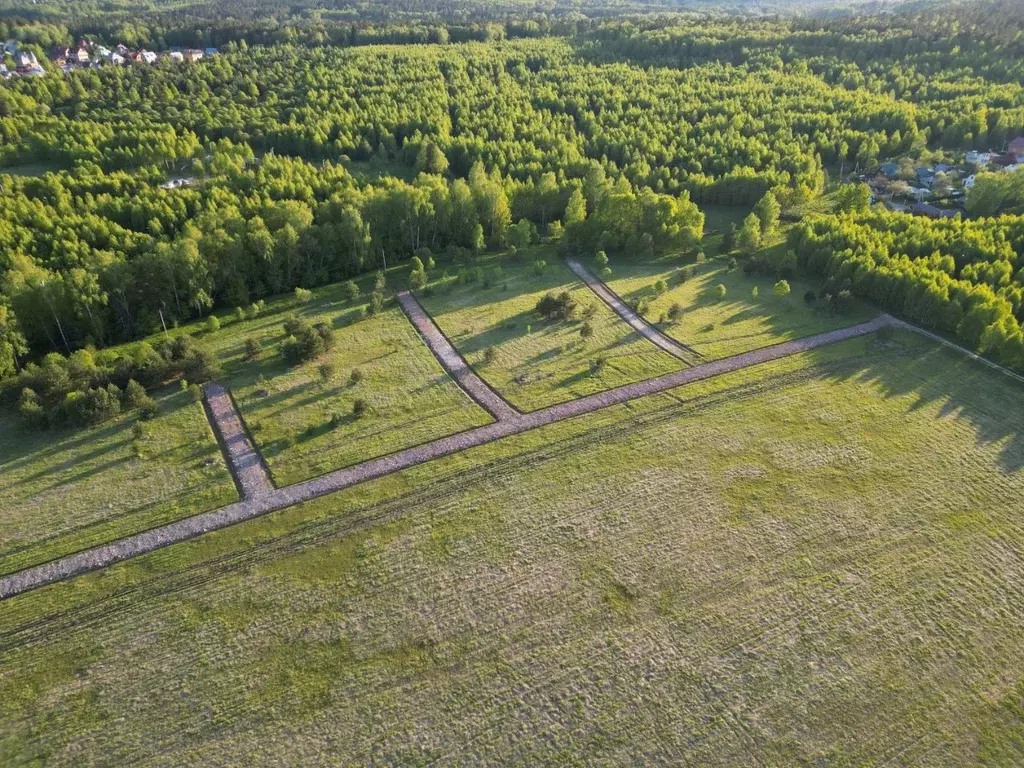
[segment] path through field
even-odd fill
[[[628,324],[641,335],[668,353],[689,364],[702,357],[696,350],[666,335],[646,321],[588,269],[577,260],[571,258],[566,260],[567,266],[597,295]]]
[[[520,413],[500,395],[488,386],[473,370],[440,329],[410,291],[400,291],[397,297],[400,305],[433,354],[452,377],[467,394],[499,421],[512,419]]]
[[[8,598],[51,583],[94,570],[271,512],[499,439],[650,395],[874,332],[894,322],[887,314],[866,323],[780,344],[689,368],[649,380],[616,388],[526,414],[517,414],[494,423],[342,469],[311,480],[264,492],[219,509],[190,517],[0,578],[0,599]],[[229,461],[234,461],[236,455],[228,452]]]
[[[245,430],[241,418],[227,389],[222,384],[212,383],[205,386],[205,402],[209,418],[225,453],[229,468],[243,499],[260,498],[274,489],[268,470]]]

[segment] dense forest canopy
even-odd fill
[[[109,14],[84,4],[69,22],[39,5],[32,21],[9,16],[2,31],[45,60],[49,46],[84,36],[107,45],[220,45],[220,52],[197,63],[87,67],[64,73],[48,64],[45,77],[13,77],[0,86],[0,166],[35,172],[0,176],[0,377],[46,352],[110,345],[223,308],[241,307],[297,286],[309,288],[402,261],[422,249],[458,254],[550,237],[567,249],[696,249],[701,233],[701,204],[755,204],[768,193],[787,210],[799,210],[819,198],[840,175],[871,169],[881,160],[936,150],[954,154],[1000,146],[1024,132],[1024,61],[1019,34],[983,20],[973,6],[911,9],[901,14],[748,18],[734,15],[650,14],[614,21],[559,6],[477,18],[470,4],[460,21],[438,8],[438,24],[426,20],[427,5],[413,21],[376,25],[344,19],[347,7],[292,8],[288,14],[243,13],[227,2],[217,23],[185,23],[175,14],[204,13],[199,6],[134,8],[114,3]],[[974,223],[936,222],[875,211],[808,218],[790,234],[799,264],[858,294],[961,338],[1015,366],[1022,366],[1021,220],[1006,215]],[[982,176],[968,211],[989,215],[1024,205],[1020,186]],[[926,290],[936,306],[925,310],[906,293]]]

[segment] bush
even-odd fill
[[[727,287],[723,284],[718,284],[714,289],[714,294],[716,298],[720,300],[725,298],[727,291]]]
[[[667,312],[667,316],[669,320],[676,320],[682,315],[683,311],[682,306],[678,303],[673,303]]]
[[[385,300],[382,292],[375,290],[371,295],[368,310],[369,314],[375,315],[382,311]]]
[[[120,413],[119,392],[115,386],[111,389],[97,387],[82,391],[74,391],[67,394],[61,404],[58,415],[60,420],[72,426],[81,427],[100,423],[116,416]]]
[[[297,303],[307,303],[313,299],[313,291],[299,287],[294,288],[294,296]]]
[[[293,331],[282,344],[282,355],[286,362],[293,365],[312,360],[322,355],[333,346],[334,338],[332,329],[324,323],[318,323],[312,326],[308,322],[291,317],[292,322],[286,322],[286,327]]]
[[[234,318],[235,322],[243,322],[246,318],[246,313],[244,309],[240,306],[235,308],[234,313]]]
[[[209,333],[213,333],[219,330],[221,326],[219,319],[214,315],[210,315],[207,320],[206,325],[206,331]]]
[[[345,292],[349,300],[354,302],[360,298],[360,290],[357,284],[352,280],[350,280],[345,283]]]
[[[535,276],[542,276],[545,272],[547,268],[547,262],[544,260],[535,260],[533,264],[533,271]]]
[[[756,300],[759,296],[759,287],[755,285],[751,290],[751,297]]]
[[[145,412],[151,412],[155,411],[155,404],[152,398],[148,395],[143,387],[135,379],[130,379],[126,386],[124,394],[124,403],[127,409],[132,410],[141,410]]]
[[[497,356],[496,349],[492,346],[490,346],[485,349],[484,356],[484,362],[487,364],[493,363]]]
[[[777,281],[773,288],[773,294],[779,298],[784,298],[790,294],[791,290],[791,286],[785,279]]]
[[[244,355],[246,360],[252,362],[258,360],[261,356],[262,351],[259,343],[256,339],[249,337],[244,342]]]
[[[357,398],[353,403],[352,414],[357,419],[365,415],[368,410],[368,406],[367,401],[361,398]]]
[[[598,357],[591,361],[590,366],[590,375],[599,375],[604,371],[607,366],[607,359],[604,357]]]
[[[589,321],[585,321],[581,324],[579,333],[582,339],[586,340],[592,337],[594,333],[593,327]]]
[[[322,382],[326,384],[333,378],[336,369],[334,364],[329,361],[325,361],[318,366],[318,374]]]
[[[219,361],[209,350],[198,348],[193,350],[183,362],[182,373],[189,381],[202,383],[213,379],[220,375],[221,371]]]
[[[203,388],[198,384],[191,384],[188,388],[188,392],[189,398],[192,403],[197,403],[201,401],[203,396]]]
[[[45,429],[48,425],[48,417],[36,392],[29,388],[24,388],[21,393],[18,404],[18,415],[23,425],[28,428],[38,430]]]
[[[363,374],[361,370],[356,368],[351,371],[349,378],[350,385],[354,386],[358,384],[363,378]]]
[[[596,254],[594,259],[596,266],[600,269],[607,267],[609,262],[608,256],[604,250],[599,250]]]
[[[658,279],[654,285],[654,289],[655,293],[659,295],[665,293],[668,289],[668,285],[665,279]]]
[[[577,303],[566,290],[559,294],[547,293],[539,300],[536,306],[536,310],[545,320],[567,320],[573,317],[577,308]]]
[[[604,267],[600,272],[600,277],[605,280],[611,277],[613,273],[610,267]]]

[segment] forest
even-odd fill
[[[752,19],[735,16],[641,16],[622,22],[599,17],[490,20],[487,35],[378,38],[390,45],[357,45],[364,29],[320,19],[327,36],[272,39],[225,34],[219,54],[190,65],[106,66],[6,81],[0,88],[0,199],[0,378],[47,354],[101,348],[224,309],[245,308],[274,294],[322,285],[433,253],[467,260],[482,250],[547,240],[570,252],[694,251],[700,245],[703,205],[753,205],[768,195],[800,222],[789,234],[789,249],[801,269],[1020,368],[1023,274],[1018,258],[1022,245],[1019,186],[981,176],[964,220],[936,221],[847,206],[815,208],[841,181],[893,157],[996,147],[1024,133],[1024,59],[1003,26],[971,23],[970,10],[867,17]],[[109,45],[129,37],[109,19],[106,27],[83,15],[70,24],[41,18],[5,20],[6,30],[45,58],[46,45],[85,35]],[[185,39],[149,30],[133,38],[158,46]]]

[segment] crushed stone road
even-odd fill
[[[515,414],[491,424],[375,459],[283,488],[262,490],[239,502],[114,541],[0,578],[0,599],[11,597],[48,584],[132,558],[216,530],[442,457],[503,438],[639,398],[874,332],[895,322],[888,315],[882,315],[874,320],[854,326],[787,342],[724,359],[691,367],[659,377],[595,394],[526,414]]]

